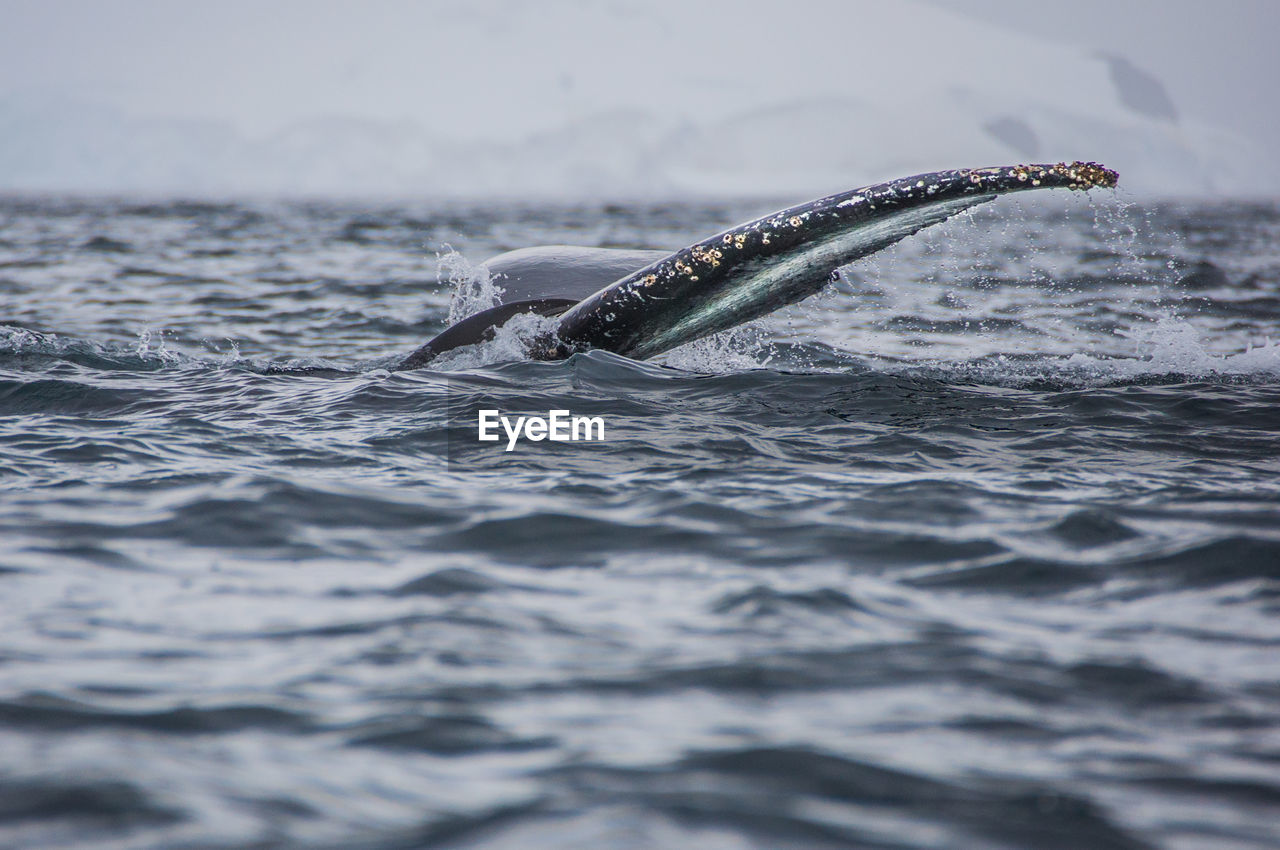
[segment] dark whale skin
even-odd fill
[[[743,324],[812,295],[826,285],[834,269],[880,250],[931,225],[1004,194],[1046,188],[1081,190],[1116,186],[1118,174],[1095,162],[1077,162],[949,170],[912,176],[824,197],[747,222],[655,260],[659,253],[561,247],[516,251],[492,260],[512,281],[521,301],[504,303],[455,324],[406,358],[397,368],[420,368],[445,351],[492,338],[494,329],[519,312],[561,315],[555,333],[535,342],[528,355],[533,359],[563,359],[581,350],[602,349],[640,360],[652,357],[693,340]],[[582,297],[587,288],[608,275],[654,260]],[[566,264],[563,280],[558,280],[553,261],[560,255]]]
[[[765,216],[702,240],[640,270],[579,302],[561,317],[556,337],[531,354],[538,359],[556,359],[584,349],[600,348],[637,359],[648,358],[695,339],[730,328],[806,298],[823,287],[834,269],[881,249],[961,211],[1004,194],[1042,188],[1085,189],[1116,186],[1118,174],[1094,162],[1048,165],[1025,165],[943,171],[909,177],[829,196]]]

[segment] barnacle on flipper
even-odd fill
[[[1095,162],[1088,162],[1076,161],[1070,164],[1060,163],[1053,167],[1062,173],[1072,181],[1068,188],[1083,190],[1097,187],[1108,188],[1114,188],[1118,182],[1118,173]]]
[[[1060,162],[1052,165],[1040,164],[974,169],[967,172],[969,181],[981,190],[989,183],[999,183],[1007,179],[1016,180],[1020,183],[1029,183],[1033,187],[1048,185],[1083,191],[1095,188],[1114,188],[1118,181],[1118,173],[1096,162],[1075,161],[1071,163]]]

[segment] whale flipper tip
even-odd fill
[[[1119,173],[1096,162],[1075,161],[1069,164],[1065,163],[1059,163],[1053,167],[1074,182],[1067,187],[1080,190],[1087,190],[1093,188],[1113,188],[1118,184]]]
[[[1054,187],[1085,191],[1095,188],[1113,188],[1117,185],[1119,177],[1117,172],[1096,162],[1075,161],[1070,163],[1016,165],[1012,166],[978,169],[969,172],[971,182],[979,186],[988,181],[995,183],[1012,180],[1027,184],[1032,187]]]

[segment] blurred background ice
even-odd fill
[[[1274,88],[1280,77],[1280,53],[1274,49],[1280,5],[1269,0],[1232,0],[1217,4],[1163,0],[1081,0],[1033,5],[1016,0],[785,0],[781,2],[656,0],[492,0],[402,0],[176,3],[165,0],[0,0],[0,191],[229,195],[407,195],[423,197],[618,198],[746,195],[804,197],[925,170],[1020,161],[1096,159],[1118,169],[1129,192],[1162,196],[1251,196],[1280,194],[1280,113]]]

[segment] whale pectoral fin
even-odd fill
[[[561,358],[579,349],[600,348],[638,359],[655,356],[677,346],[747,322],[808,297],[826,285],[834,269],[879,250],[959,212],[1004,194],[1042,188],[1086,189],[1116,186],[1117,173],[1095,163],[1076,162],[1051,165],[1024,165],[947,171],[918,175],[831,196],[773,213],[703,240],[625,276],[575,305],[562,315],[557,332],[559,344],[546,347],[541,356]]]
[[[497,328],[516,315],[530,313],[546,316],[557,316],[575,304],[576,300],[561,298],[541,298],[504,303],[475,314],[449,327],[401,361],[395,368],[401,370],[421,368],[446,351],[492,339]]]

